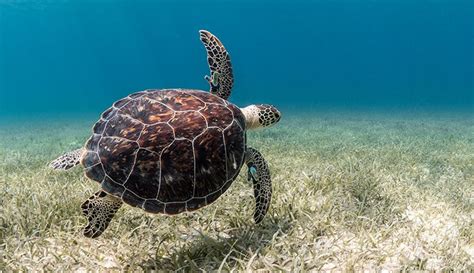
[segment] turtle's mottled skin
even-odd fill
[[[104,112],[100,120],[94,125],[92,137],[87,141],[85,154],[81,160],[87,177],[100,183],[105,191],[120,198],[126,203],[152,213],[176,214],[185,211],[192,211],[211,203],[227,190],[238,174],[243,164],[246,147],[245,118],[241,110],[234,105],[210,93],[194,90],[167,89],[169,90],[148,90],[136,93],[120,100]]]
[[[254,220],[257,224],[262,221],[270,205],[272,191],[270,170],[263,156],[258,150],[246,146],[246,134],[247,130],[273,125],[280,120],[281,114],[275,107],[265,104],[251,105],[241,109],[228,101],[234,81],[230,56],[220,41],[208,31],[200,30],[200,38],[204,45],[207,53],[207,59],[211,75],[205,77],[210,85],[209,92],[186,89],[156,89],[137,92],[117,101],[103,113],[93,128],[93,133],[86,143],[84,147],[67,153],[52,161],[50,165],[53,169],[66,170],[82,163],[87,177],[101,184],[101,188],[80,206],[89,223],[84,228],[84,235],[93,238],[100,236],[107,227],[118,209],[125,203],[152,213],[176,214],[186,211],[193,211],[213,202],[225,192],[235,179],[244,163],[248,166],[248,180],[253,182],[255,202]]]

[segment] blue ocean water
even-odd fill
[[[250,1],[224,0],[220,1],[82,0],[0,0],[0,116],[27,116],[41,114],[98,114],[116,100],[133,92],[149,88],[181,87],[208,90],[208,84],[202,77],[209,73],[204,50],[199,40],[198,29],[206,29],[217,35],[231,53],[235,76],[235,84],[231,101],[239,105],[255,103],[271,103],[280,107],[314,109],[321,107],[401,108],[426,107],[436,109],[472,109],[474,102],[474,0],[386,0]]]

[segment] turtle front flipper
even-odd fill
[[[252,180],[254,189],[254,195],[256,202],[256,206],[254,214],[254,219],[257,224],[261,222],[266,214],[270,205],[272,192],[271,179],[270,173],[267,162],[263,157],[261,153],[255,149],[251,148],[247,148],[246,155],[246,163],[248,167],[248,180]]]
[[[121,199],[113,196],[103,191],[98,191],[82,204],[81,207],[83,213],[88,219],[88,223],[84,230],[84,236],[91,238],[95,238],[101,235],[105,230],[108,226],[113,217],[122,204]]]
[[[52,161],[49,165],[50,168],[57,170],[67,170],[79,164],[81,158],[84,151],[84,150],[85,149],[81,148],[80,149],[74,150],[67,153],[63,155]]]
[[[230,96],[233,85],[233,74],[230,56],[225,48],[218,38],[206,30],[200,30],[200,38],[204,45],[207,52],[207,58],[211,76],[205,76],[205,79],[210,83],[210,92],[226,100]]]

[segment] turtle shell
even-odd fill
[[[245,120],[240,108],[208,92],[195,90],[167,89],[165,90],[148,90],[132,94],[116,102],[104,112],[93,128],[93,134],[86,144],[86,152],[81,162],[85,168],[85,173],[87,177],[100,183],[103,190],[122,199],[127,204],[141,208],[148,212],[157,213],[175,214],[185,211],[192,211],[211,203],[227,190],[238,174],[243,164],[246,144]]]

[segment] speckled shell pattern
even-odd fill
[[[240,109],[234,105],[208,92],[182,89],[164,89],[160,90],[146,90],[132,94],[116,102],[102,114],[101,119],[93,126],[93,134],[85,145],[86,151],[81,162],[85,168],[85,173],[87,177],[100,183],[103,190],[122,199],[126,203],[152,213],[176,214],[185,211],[193,211],[211,203],[226,191],[237,176],[244,162],[246,143],[245,118]]]

